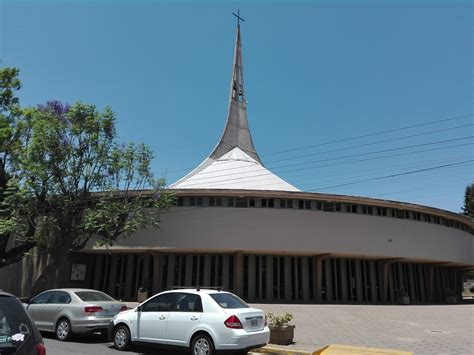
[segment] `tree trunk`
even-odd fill
[[[48,289],[53,288],[57,286],[57,271],[64,265],[68,258],[70,251],[71,243],[67,241],[63,241],[63,243],[55,246],[53,250],[49,254],[49,259],[47,264],[38,278],[34,283],[30,292],[30,296],[34,296]]]

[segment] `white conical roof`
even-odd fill
[[[169,187],[175,189],[238,189],[261,190],[299,191],[299,190],[265,168],[261,162],[252,140],[247,118],[245,91],[243,77],[242,44],[241,46],[240,26],[238,24],[237,29],[230,93],[229,108],[226,125],[222,137],[209,157],[194,170]]]
[[[261,190],[300,191],[298,189],[271,172],[262,165],[239,148],[236,147],[216,160],[208,158],[198,167],[180,180],[170,186],[170,188],[177,189],[236,189]]]

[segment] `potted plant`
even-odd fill
[[[405,289],[401,288],[400,289],[396,289],[395,292],[397,299],[398,304],[406,305],[410,304],[410,298],[408,294]]]
[[[293,319],[293,315],[291,313],[287,313],[284,315],[276,315],[272,313],[268,313],[267,316],[269,320],[270,338],[270,343],[282,345],[287,345],[293,343],[295,325],[287,324]]]
[[[455,293],[453,289],[447,288],[444,293],[445,297],[445,302],[448,304],[456,304],[457,302],[456,294]]]
[[[148,290],[146,286],[142,286],[138,289],[137,296],[137,302],[140,303],[144,302],[148,297]]]

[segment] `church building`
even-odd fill
[[[168,187],[176,196],[176,206],[163,214],[160,230],[143,230],[109,248],[93,247],[74,253],[60,275],[60,286],[94,288],[123,300],[136,300],[138,289],[143,285],[152,294],[177,286],[220,286],[239,295],[248,302],[305,303],[356,303],[377,304],[398,303],[400,295],[408,295],[412,304],[443,303],[448,289],[461,294],[463,273],[474,268],[474,224],[472,219],[449,211],[415,204],[362,197],[301,191],[266,168],[255,148],[248,123],[241,32],[237,24],[228,114],[223,134],[215,148],[200,165]],[[12,278],[15,273],[10,271],[6,289],[24,295],[36,273],[25,277],[17,286]]]

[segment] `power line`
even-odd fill
[[[469,124],[443,129],[406,136],[400,137],[374,142],[366,143],[359,145],[345,147],[327,151],[313,153],[295,157],[276,160],[274,161],[268,162],[264,165],[275,163],[275,162],[291,160],[311,156],[315,156],[334,152],[346,150],[353,149],[376,144],[399,140],[421,136],[436,133],[445,132],[451,130],[473,126],[474,124]],[[220,172],[238,170],[248,168],[240,166],[241,167],[232,167],[221,169],[220,168]],[[219,164],[222,165],[232,163],[232,161],[219,161]],[[168,179],[172,180],[181,178],[181,174],[180,176],[174,176]],[[215,172],[201,172],[200,175],[212,174]],[[308,164],[304,162],[300,162],[295,164],[294,166]],[[281,167],[277,166],[276,167],[272,167],[272,169],[277,169]]]
[[[474,124],[469,124],[463,125],[442,129],[426,132],[405,136],[388,139],[372,142],[335,149],[321,152],[317,152],[298,156],[280,159],[268,162],[265,164],[271,164],[277,162],[290,160],[317,155],[331,153],[345,150],[358,148],[377,144],[384,143],[406,139],[411,138],[448,131],[461,128],[465,128],[470,126],[474,126]]]
[[[468,115],[456,116],[444,119],[432,121],[424,123],[413,125],[387,130],[376,132],[358,136],[350,137],[332,141],[329,141],[313,145],[306,146],[265,154],[260,157],[275,155],[300,150],[307,149],[315,147],[327,145],[349,141],[358,139],[390,133],[420,127],[431,125],[439,123],[452,121],[474,116],[474,114],[470,114]],[[190,167],[188,168],[178,169],[167,172],[167,174],[170,174],[178,172],[187,171],[194,169],[196,167]]]
[[[388,155],[384,156],[361,159],[350,161],[328,164],[302,168],[293,169],[277,172],[280,173],[284,173],[300,171],[317,169],[318,168],[335,166],[361,162],[381,159],[402,156],[439,150],[460,147],[464,146],[473,145],[473,143],[463,143],[465,144],[451,145],[453,146],[442,147],[427,149],[419,151],[402,153]],[[213,184],[218,183],[227,183],[227,185],[231,181],[238,183],[240,180],[258,177],[268,176],[274,174],[271,172],[267,172],[262,174],[240,177],[235,178],[212,181]],[[189,183],[188,182],[187,186],[197,186],[209,183],[206,180],[205,182]]]
[[[452,139],[419,144],[381,150],[363,153],[354,154],[337,157],[314,160],[310,161],[291,164],[287,164],[274,167],[271,169],[277,169],[300,166],[317,163],[326,162],[337,160],[352,158],[383,153],[391,152],[399,150],[409,149],[438,144],[446,143],[474,138],[474,136],[468,136],[464,137],[460,137]],[[207,180],[210,178],[217,178],[229,176],[233,176],[251,173],[253,171],[247,171],[230,173],[218,175],[204,176],[202,175],[216,174],[216,172],[205,172],[205,171],[198,174],[202,177],[194,178],[193,181],[203,180]],[[242,170],[242,167],[237,167],[235,168],[231,168],[219,170],[218,173],[223,171],[234,170],[238,168]],[[288,170],[279,172],[289,172]],[[248,178],[252,176],[247,176],[244,178]]]
[[[430,125],[438,123],[446,122],[460,119],[474,116],[473,114],[469,114],[471,115],[466,115],[453,117],[414,125],[393,129],[381,131],[353,137],[346,138],[338,140],[330,141],[322,143],[295,148],[266,154],[260,156],[267,156],[281,154],[289,152],[294,151],[312,148],[325,145],[344,142],[377,135],[396,132],[409,129],[414,128]]]
[[[319,191],[327,189],[355,184],[383,179],[401,176],[419,173],[422,172],[440,169],[448,167],[460,165],[472,162],[474,162],[474,159],[473,159],[460,162],[442,165],[422,169],[414,170],[402,173],[382,176],[347,183],[334,185],[311,189],[306,191],[314,191],[319,190]]]

